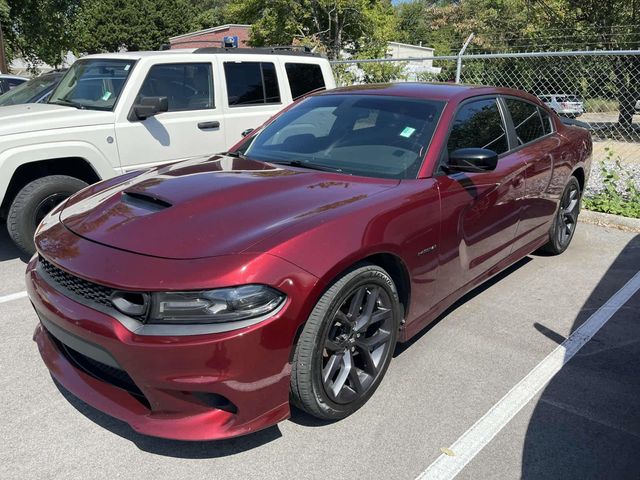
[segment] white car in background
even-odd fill
[[[26,82],[29,79],[18,76],[6,74],[0,74],[0,95],[5,93]]]
[[[227,150],[241,139],[244,132],[259,126],[294,100],[314,90],[335,88],[335,80],[328,59],[290,46],[269,48],[209,48],[155,52],[135,52],[93,55],[78,60],[66,73],[46,103],[0,107],[0,218],[5,219],[10,237],[25,254],[34,253],[33,235],[37,226],[46,213],[72,194],[90,184],[126,172],[193,157],[215,154]]]
[[[568,94],[544,94],[537,97],[557,113],[562,116],[573,118],[580,116],[585,112],[583,101],[576,95]]]

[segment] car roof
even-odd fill
[[[220,48],[209,47],[205,48],[176,49],[157,51],[143,51],[110,53],[94,54],[83,57],[80,59],[89,59],[93,58],[100,59],[120,59],[139,60],[143,58],[150,58],[154,57],[163,58],[174,56],[178,58],[186,54],[209,55],[223,55],[228,54],[243,55],[256,54],[279,55],[309,57],[322,58],[321,56],[301,49],[293,49],[293,47],[245,48]]]
[[[24,80],[28,80],[27,78],[15,75],[7,74],[1,74],[0,72],[0,78],[13,79]]]
[[[346,94],[395,96],[434,100],[447,101],[455,100],[460,101],[470,97],[485,95],[506,95],[517,96],[532,100],[538,100],[534,96],[519,90],[507,88],[449,83],[430,83],[409,82],[405,83],[396,83],[378,84],[356,85],[329,90],[319,93],[319,95]]]

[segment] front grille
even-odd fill
[[[51,263],[40,255],[39,261],[42,269],[53,283],[62,289],[88,301],[112,308],[111,296],[115,290],[77,277],[62,270]]]
[[[99,380],[126,391],[143,404],[145,407],[150,408],[150,404],[142,392],[131,378],[126,371],[116,368],[93,359],[71,348],[59,340],[47,330],[49,337],[60,351],[72,365]]]

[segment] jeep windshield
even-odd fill
[[[112,111],[114,107],[126,81],[136,61],[131,60],[111,59],[87,59],[77,61],[69,70],[51,96],[48,103],[73,107],[81,109]]]
[[[251,159],[277,164],[291,165],[304,168],[335,171],[348,174],[382,178],[415,178],[431,141],[445,102],[394,96],[345,94],[333,95],[327,94],[308,98],[278,117],[257,134],[244,153]]]

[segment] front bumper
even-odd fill
[[[287,303],[275,316],[249,327],[222,333],[182,336],[145,336],[136,334],[112,316],[84,305],[64,295],[41,276],[37,268],[38,259],[34,257],[28,266],[26,277],[28,294],[41,321],[33,334],[42,358],[55,379],[76,396],[95,408],[126,422],[136,431],[152,436],[184,440],[206,440],[226,438],[252,432],[272,425],[289,417],[289,395],[290,355],[296,332],[306,314],[304,307],[293,300],[295,292],[289,290]],[[287,281],[291,289],[306,291],[315,285],[316,278],[287,264]],[[100,249],[102,255],[113,253],[111,260],[118,263],[132,254],[104,247],[82,240],[82,249]],[[268,262],[285,262],[272,256]],[[137,265],[136,270],[145,269],[145,265]],[[146,257],[136,256],[143,264]]]

